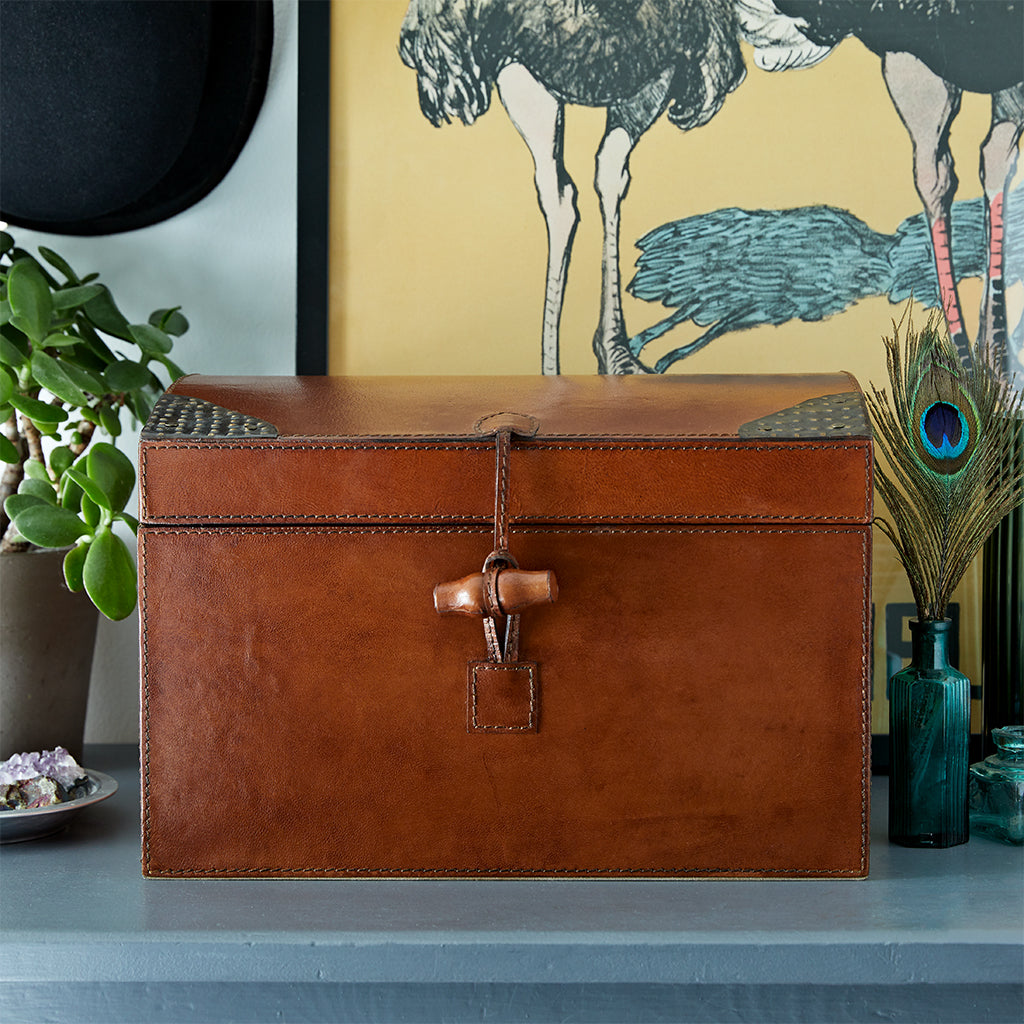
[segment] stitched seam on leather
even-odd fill
[[[655,438],[649,443],[623,444],[613,439],[584,444],[561,443],[556,440],[528,441],[515,446],[516,453],[539,451],[684,451],[688,450],[711,451],[810,451],[862,449],[870,445],[868,438],[856,443],[826,442],[812,439],[758,443],[725,439],[716,444],[696,443],[685,439],[668,442]],[[335,443],[228,443],[217,441],[185,443],[150,442],[142,449],[146,454],[162,451],[197,450],[288,451],[359,450],[468,451],[492,451],[494,446],[474,440],[462,442],[361,442],[339,441]]]
[[[864,518],[870,521],[872,513],[871,464],[872,452],[873,448],[869,445],[863,449],[863,461],[864,483],[863,493],[864,497]]]
[[[148,871],[150,862],[150,825],[149,814],[150,792],[150,736],[149,725],[150,719],[149,682],[147,577],[147,562],[145,550],[145,536],[139,536],[139,561],[141,580],[140,595],[142,685],[141,703],[144,726],[143,734],[142,807],[142,858],[144,870]]]
[[[494,521],[495,550],[507,549],[508,545],[507,537],[509,528],[508,504],[510,481],[511,437],[506,431],[500,431],[496,443],[497,472],[496,491],[496,513]]]
[[[861,659],[862,746],[861,805],[861,869],[866,870],[868,861],[868,843],[870,808],[870,782],[871,770],[870,753],[871,731],[871,679],[869,651],[873,651],[873,639],[870,635],[870,580],[868,566],[870,533],[866,531],[861,540],[861,558],[862,562]]]
[[[576,875],[698,877],[712,875],[731,876],[735,875],[817,877],[860,876],[861,869],[816,869],[675,867],[611,868],[594,867],[555,869],[505,868],[415,868],[324,866],[321,867],[241,868],[196,867],[180,869],[159,869],[147,872],[152,877],[189,875],[193,873],[234,876],[243,875],[319,875],[339,873],[391,876],[422,876],[435,875],[476,877],[486,875],[536,876]]]
[[[219,534],[234,533],[244,535],[280,534],[291,535],[329,535],[336,532],[347,534],[432,534],[445,535],[457,533],[487,534],[489,530],[483,527],[432,528],[425,526],[364,527],[322,526],[317,527],[285,526],[254,527],[233,525],[202,527],[181,527],[143,524],[140,528],[146,530],[149,535],[166,534],[189,536],[200,534]],[[604,526],[591,528],[524,527],[520,534],[565,534],[572,535],[589,534],[650,534],[667,533],[726,534],[747,533],[791,535],[798,534],[841,533],[866,534],[871,528],[866,524],[816,529],[810,527],[762,528],[755,526],[727,526],[717,529],[667,524],[661,527]]]
[[[145,874],[150,877],[177,877],[195,875],[241,876],[246,875],[285,876],[295,875],[440,876],[536,876],[543,877],[589,875],[624,876],[722,876],[857,877],[863,873],[867,854],[868,781],[871,773],[866,739],[870,734],[870,699],[867,689],[868,670],[866,646],[862,643],[862,762],[860,865],[858,869],[815,869],[671,867],[530,869],[526,868],[421,868],[365,867],[345,865],[310,867],[223,868],[197,865],[178,869],[152,869],[150,856],[149,777],[150,764],[147,590],[147,572],[144,551],[140,560],[142,568],[141,602],[145,736],[143,823],[143,861]],[[868,535],[865,527],[814,529],[799,528],[767,529],[752,527],[729,527],[724,530],[669,526],[659,528],[607,527],[591,529],[530,529],[523,533],[558,534],[651,534],[672,533],[837,534],[860,534],[864,601],[862,605],[862,634],[866,636],[867,567]],[[273,527],[253,530],[227,526],[219,528],[174,528],[144,527],[150,535],[168,535],[225,534],[322,535],[336,532],[329,527],[309,528]],[[362,527],[345,532],[363,534],[410,534],[487,533],[486,529],[458,528],[453,530],[409,527],[375,528]]]
[[[147,466],[148,450],[144,445],[140,445],[138,462],[139,466],[139,478],[138,482],[139,498],[139,513],[140,519],[144,521],[147,517],[148,503],[148,492],[146,484],[147,476]]]
[[[559,432],[546,433],[543,437],[544,442],[572,441],[606,437],[610,439],[663,441],[680,439],[681,433],[677,430],[659,434],[648,431],[636,432],[621,432],[602,434],[598,430],[582,433]],[[445,442],[457,441],[464,437],[469,444],[478,441],[480,435],[468,434],[406,431],[393,436],[397,439],[408,439]],[[309,440],[339,442],[358,441],[361,435],[353,435],[347,439],[335,433],[297,433],[285,435],[291,442]],[[736,435],[729,436],[727,431],[685,431],[685,439],[705,439],[734,440],[741,445],[746,440]],[[825,435],[821,437],[792,438],[787,440],[802,440],[815,444],[828,443],[829,436],[839,440],[868,440],[868,434],[845,434],[840,435]],[[158,444],[166,443],[171,439],[155,436],[145,439],[151,443]],[[387,443],[388,437],[366,434],[366,438]],[[223,439],[212,437],[203,444],[219,444]]]
[[[809,442],[797,444],[780,443],[757,445],[729,442],[718,445],[693,445],[685,442],[668,445],[626,446],[614,443],[586,445],[565,445],[531,442],[516,448],[517,452],[550,450],[615,451],[723,451],[862,450],[865,477],[863,518],[870,518],[870,445]],[[329,514],[261,513],[257,515],[167,514],[157,517],[160,521],[216,521],[276,519],[306,520],[391,519],[437,519],[450,520],[482,518],[484,514],[444,514],[431,511],[422,513],[353,513]],[[375,444],[297,445],[212,444],[216,449],[267,450],[424,450],[491,451],[493,446],[470,443],[465,444],[427,445]],[[720,513],[703,512],[690,514],[670,513],[560,516],[537,514],[533,519],[574,521],[636,519],[646,520],[665,519],[693,520],[704,519],[745,519],[760,518],[754,514]],[[144,520],[149,518],[146,481],[148,457],[151,451],[206,450],[210,444],[161,444],[157,449],[142,447],[140,457],[140,493],[143,497],[141,515]],[[837,515],[775,515],[759,517],[783,521],[816,521],[831,522],[852,521],[853,517]]]
[[[476,521],[492,523],[493,518],[485,513],[446,514],[426,512],[422,513],[355,513],[315,514],[267,513],[250,515],[234,514],[182,515],[171,514],[160,516],[151,525],[158,525],[163,522],[239,522],[258,526],[263,520],[324,521],[342,523],[351,521],[394,520],[413,520]],[[743,520],[747,521],[766,520],[785,522],[828,522],[857,524],[861,521],[851,516],[796,515],[766,515],[730,513],[662,513],[644,514],[535,515],[522,518],[513,517],[511,521],[524,527],[533,522],[627,522],[631,520],[654,521],[680,521]]]
[[[535,676],[533,666],[520,664],[514,665],[495,665],[472,666],[471,696],[472,722],[474,731],[494,731],[505,732],[532,731],[534,726],[535,698]],[[529,675],[529,684],[530,695],[528,721],[526,725],[516,726],[495,726],[479,725],[477,718],[477,673],[481,668],[487,671],[527,671]]]

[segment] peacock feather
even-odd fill
[[[875,520],[893,543],[910,580],[920,621],[943,619],[952,594],[989,534],[1003,517],[1024,501],[1024,424],[1021,394],[983,359],[977,358],[971,368],[963,367],[940,316],[932,314],[921,331],[915,331],[908,311],[894,327],[893,336],[884,338],[892,400],[885,390],[872,386],[866,400],[875,429],[877,489],[893,520]]]

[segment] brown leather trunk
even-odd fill
[[[161,401],[142,438],[140,556],[143,749],[143,871],[151,876],[686,877],[863,877],[868,868],[871,447],[861,396],[852,377],[835,375],[501,378],[183,378]]]

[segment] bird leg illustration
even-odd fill
[[[547,227],[548,245],[542,339],[542,371],[549,374],[559,373],[559,328],[570,256],[578,219],[575,187],[565,169],[563,154],[564,109],[567,104],[605,108],[609,115],[597,158],[595,178],[604,228],[601,313],[594,343],[600,373],[649,373],[629,349],[623,321],[619,267],[619,210],[629,182],[628,159],[639,139],[663,112],[683,131],[708,123],[745,75],[732,0],[611,0],[585,3],[580,0],[411,0],[400,32],[399,50],[402,61],[416,72],[420,111],[435,127],[458,120],[468,125],[487,112],[495,84],[503,106],[532,154],[538,202]]]
[[[547,227],[548,257],[542,333],[542,374],[559,374],[559,332],[564,293],[573,242],[579,218],[576,202],[577,191],[564,166],[564,105],[554,98],[522,64],[509,64],[497,75],[498,92],[507,114],[528,147],[533,158],[538,202]]]
[[[980,356],[995,368],[1010,369],[1010,355],[1007,349],[1007,315],[1005,301],[1004,268],[1005,220],[1004,200],[1016,168],[1018,147],[1024,123],[1024,85],[995,93],[992,100],[992,123],[988,134],[982,145],[980,168],[984,193],[986,236],[988,251],[988,263],[985,277],[982,310],[977,343]],[[1019,353],[1016,358],[1024,365],[1024,353]]]
[[[630,372],[630,365],[637,362],[624,346],[625,328],[622,308],[619,257],[620,208],[629,184],[628,158],[634,144],[625,130],[617,127],[604,135],[596,157],[595,182],[603,223],[600,318],[593,342],[593,348],[598,364],[598,372],[604,374]]]
[[[950,127],[959,110],[962,90],[939,77],[914,55],[904,52],[885,53],[882,64],[883,77],[894,105],[912,140],[915,185],[929,223],[942,305],[953,342],[964,365],[969,366],[972,361],[970,345],[964,326],[951,253],[951,206],[958,183],[949,144]]]
[[[667,72],[640,90],[636,96],[609,107],[604,135],[596,156],[594,185],[598,196],[603,221],[602,290],[599,324],[593,342],[599,374],[651,373],[630,351],[623,317],[619,257],[620,209],[629,187],[629,157],[639,139],[664,109],[671,75]]]
[[[542,338],[542,373],[559,374],[559,328],[568,268],[579,215],[576,202],[578,192],[564,165],[564,106],[521,64],[513,63],[505,66],[497,76],[498,93],[509,117],[530,150],[534,163],[538,203],[547,228],[548,254]],[[640,109],[646,116],[638,134],[633,135],[613,108],[609,110],[607,127],[596,157],[595,184],[603,221],[601,316],[593,344],[600,373],[628,373],[649,372],[628,350],[622,311],[619,260],[619,210],[629,185],[628,158],[639,136],[663,110],[669,78],[667,74],[658,79],[654,92],[655,104],[644,89]],[[637,120],[634,114],[626,120],[632,125]],[[636,107],[635,100],[627,108],[631,113]]]

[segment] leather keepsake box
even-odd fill
[[[149,876],[398,877],[863,877],[868,869],[871,446],[861,393],[848,374],[758,376],[571,377],[181,378],[158,403],[140,443],[143,870]]]

